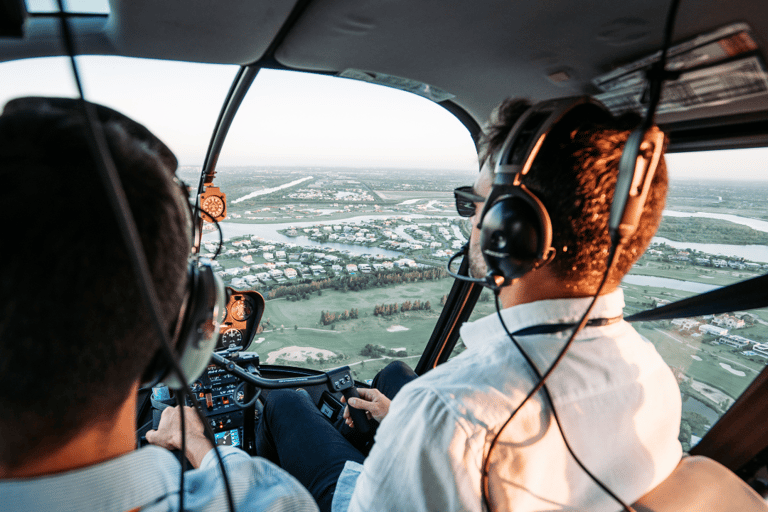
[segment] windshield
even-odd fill
[[[217,271],[233,289],[257,289],[267,301],[261,328],[249,350],[259,353],[261,363],[327,369],[348,364],[357,380],[367,381],[394,358],[416,367],[453,281],[444,270],[448,259],[469,237],[465,222],[456,214],[452,189],[473,182],[478,171],[476,151],[469,132],[453,115],[427,99],[402,91],[353,80],[293,72],[261,70],[237,114],[221,153],[214,182],[227,196],[227,219],[220,223],[224,242],[216,259]],[[202,255],[212,256],[218,249],[219,234],[210,224],[203,237]],[[179,171],[186,181],[200,175],[200,166],[187,166]]]

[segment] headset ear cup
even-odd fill
[[[489,272],[502,276],[507,281],[518,278],[540,265],[550,255],[551,235],[551,224],[546,210],[541,202],[526,189],[522,186],[513,188],[508,192],[501,195],[491,206],[483,217],[480,238],[480,244]]]
[[[160,350],[155,354],[142,377],[142,382],[154,384],[162,380],[170,387],[176,389],[187,385],[197,379],[209,363],[214,348],[219,336],[219,327],[226,313],[226,293],[224,285],[220,277],[214,274],[212,268],[208,265],[198,266],[190,261],[188,273],[188,293],[182,305],[177,322],[174,353],[178,364],[187,381],[182,383],[172,371],[164,351]]]
[[[200,376],[210,361],[211,355],[219,336],[219,327],[226,313],[226,292],[221,278],[213,273],[212,269],[208,264],[199,267],[190,263],[190,294],[177,345],[178,363],[186,379],[183,383],[178,380],[176,375],[170,373],[166,379],[167,385],[173,389],[188,385]]]

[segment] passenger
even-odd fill
[[[90,152],[86,124],[76,100],[57,98],[24,98],[8,102],[0,119],[0,203],[4,209],[0,325],[0,498],[3,510],[99,511],[178,510],[180,463],[166,448],[180,448],[179,408],[165,410],[158,430],[146,434],[155,445],[136,450],[136,404],[141,375],[160,346],[141,297],[125,246]],[[168,333],[172,332],[187,285],[187,260],[190,249],[191,221],[187,199],[173,176],[178,162],[169,149],[141,125],[108,108],[97,106],[98,115],[140,234],[162,309],[161,318]],[[253,458],[233,447],[220,447],[238,510],[318,510],[310,495],[293,477],[264,459]],[[226,511],[228,507],[217,459],[192,408],[187,408],[187,457],[198,468],[185,473],[185,509]]]
[[[328,461],[313,464],[334,468],[321,476],[324,489],[311,479],[317,475],[294,474],[310,489],[323,510],[331,509],[357,511],[479,511],[484,509],[480,475],[494,435],[503,431],[490,457],[489,503],[495,511],[573,510],[616,511],[620,506],[574,462],[553,419],[552,409],[541,391],[533,397],[505,428],[505,422],[539,380],[506,334],[496,313],[461,327],[466,351],[404,386],[390,405],[365,464],[333,429],[324,431],[322,440],[290,434],[305,424],[297,404],[292,411],[293,422],[269,433],[279,452],[285,439],[296,443],[291,456],[328,457]],[[678,438],[682,402],[676,380],[652,344],[621,319],[624,303],[620,280],[646,248],[660,223],[667,186],[666,166],[660,162],[637,232],[629,239],[589,317],[597,321],[581,330],[566,356],[546,383],[566,438],[583,464],[624,501],[631,504],[670,475],[683,454]],[[523,184],[539,197],[549,212],[553,226],[554,259],[501,289],[499,297],[505,324],[511,333],[548,323],[558,326],[553,333],[516,336],[543,374],[574,330],[562,325],[580,321],[604,275],[610,244],[607,223],[623,145],[636,121],[625,118],[593,122],[584,110],[574,109],[548,136]],[[469,248],[471,275],[483,278],[488,270],[480,250],[477,224],[493,182],[493,160],[516,121],[529,105],[521,100],[507,100],[495,111],[481,144],[481,171],[472,189],[478,200],[465,206],[473,225]],[[264,418],[267,425],[282,412],[267,401]],[[329,445],[332,449],[313,452],[312,443]],[[313,411],[303,411],[305,417],[317,417]],[[301,462],[291,461],[289,472]],[[374,404],[361,406],[373,411]]]

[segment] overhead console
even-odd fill
[[[735,23],[701,35],[670,48],[666,69],[679,75],[665,82],[657,113],[659,124],[682,121],[690,118],[715,117],[767,109],[768,101],[768,74],[764,60],[749,24]],[[611,72],[595,78],[591,82],[602,92],[595,96],[615,114],[631,111],[643,112],[644,108],[643,95],[645,91],[646,73],[661,55],[657,53],[618,68]]]

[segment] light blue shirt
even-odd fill
[[[80,512],[86,511],[125,512],[138,507],[144,512],[178,511],[180,463],[169,451],[158,447],[148,446],[103,463],[59,474],[34,478],[0,480],[0,498],[3,510],[15,511]],[[222,455],[237,511],[259,511],[278,512],[282,511],[313,512],[319,509],[306,489],[288,473],[263,458],[251,457],[238,448],[223,446],[218,448]],[[184,510],[205,511],[228,511],[228,503],[216,455],[212,449],[203,459],[200,468],[185,472]]]

